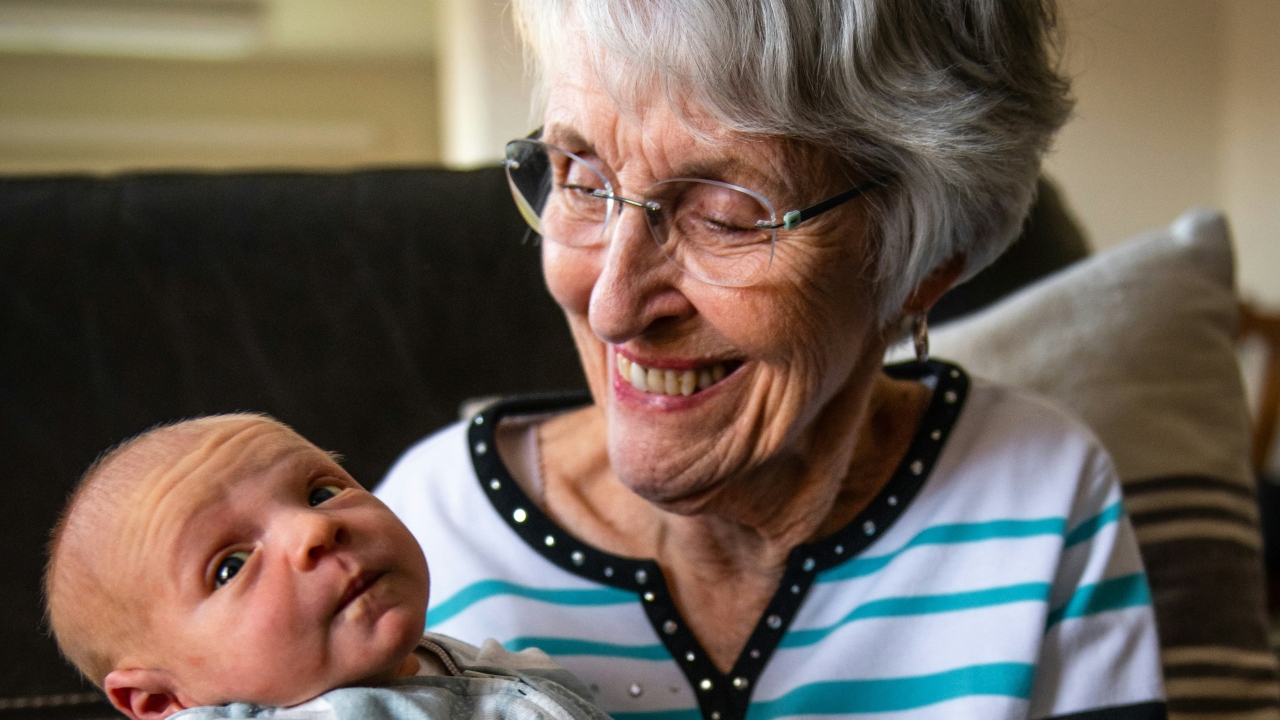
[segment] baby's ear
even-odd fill
[[[173,691],[170,675],[162,671],[149,669],[124,669],[113,671],[106,676],[103,686],[112,704],[121,712],[133,720],[162,720],[172,714],[186,708]]]

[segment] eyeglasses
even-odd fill
[[[611,183],[598,168],[573,153],[529,137],[508,142],[504,161],[507,177],[518,209],[531,228],[547,240],[570,247],[591,248],[605,245],[609,221],[627,205],[642,209],[649,231],[664,255],[685,272],[705,282],[728,287],[746,287],[761,281],[771,265],[778,229],[788,230],[886,183],[888,178],[876,178],[811,206],[784,213],[780,222],[769,200],[752,190],[710,179],[680,178],[656,182],[640,200],[617,196]]]

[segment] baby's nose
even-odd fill
[[[303,512],[296,521],[295,534],[293,545],[293,564],[301,570],[308,570],[312,568],[335,549],[347,542],[349,534],[346,528],[339,522],[325,513],[313,512]]]

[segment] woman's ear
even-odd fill
[[[112,670],[104,679],[103,687],[112,704],[121,712],[133,720],[161,720],[187,707],[178,698],[172,686],[172,678],[168,673],[159,670],[135,669]]]
[[[925,277],[903,304],[903,316],[921,315],[926,313],[955,283],[965,269],[967,257],[962,254],[957,254],[935,269]]]

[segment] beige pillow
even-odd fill
[[[985,310],[931,332],[932,355],[957,362],[972,374],[1039,391],[1089,422],[1114,457],[1149,574],[1162,643],[1171,718],[1280,717],[1276,659],[1269,649],[1256,501],[1248,459],[1248,423],[1234,340],[1237,305],[1230,238],[1223,216],[1210,210],[1190,210],[1169,227],[1106,250],[1020,291]],[[906,348],[896,348],[892,356],[904,357]]]

